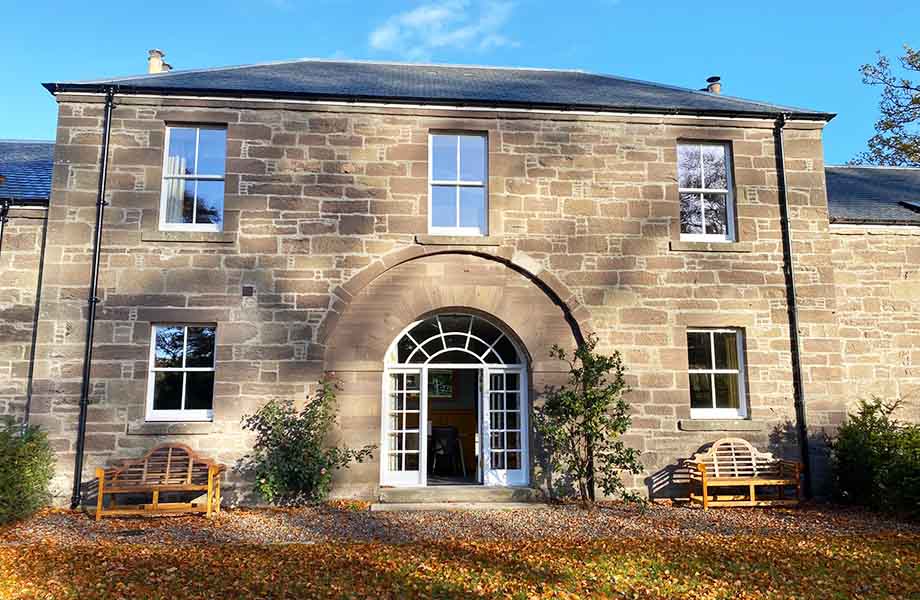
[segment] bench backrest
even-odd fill
[[[111,473],[111,481],[126,484],[149,485],[170,485],[197,484],[207,482],[209,467],[215,464],[212,460],[200,457],[187,446],[180,444],[163,444],[155,447],[138,460],[124,462]]]
[[[748,441],[738,438],[724,438],[715,442],[707,451],[694,455],[693,462],[702,463],[706,465],[707,474],[713,477],[735,477],[744,478],[748,477],[779,476],[781,467],[780,463],[772,454],[758,451]]]

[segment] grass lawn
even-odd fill
[[[528,539],[419,539],[401,542],[322,540],[311,543],[194,543],[173,541],[144,543],[98,538],[82,543],[0,537],[0,599],[57,598],[487,598],[785,598],[920,598],[920,535],[911,528],[835,534],[764,529],[762,533],[723,533],[709,521],[693,535],[623,535],[612,530],[610,536],[574,540],[557,536]]]

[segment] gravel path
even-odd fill
[[[291,509],[227,509],[217,518],[210,521],[198,516],[122,518],[107,518],[97,523],[85,514],[60,510],[47,510],[24,522],[0,530],[0,545],[16,545],[41,543],[84,544],[88,542],[230,544],[314,543],[328,541],[398,543],[455,539],[488,539],[525,540],[553,538],[580,539],[630,537],[653,537],[682,538],[699,535],[859,535],[881,533],[920,535],[920,524],[905,523],[862,511],[822,505],[790,509],[727,509],[704,511],[698,508],[652,505],[644,512],[619,506],[605,506],[593,511],[585,511],[573,506],[551,506],[515,510],[441,511],[393,513],[371,512],[359,504],[332,503],[316,507]]]

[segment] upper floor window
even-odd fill
[[[153,325],[149,365],[147,413],[147,421],[206,421],[212,418],[215,370],[215,339],[216,327],[212,325],[163,325]]]
[[[486,184],[488,179],[487,152],[487,136],[479,134],[430,134],[429,170],[430,194],[429,213],[429,232],[434,234],[453,235],[488,235],[487,222],[488,208]]]
[[[745,418],[747,414],[744,390],[743,341],[741,329],[692,329],[687,331],[691,418],[720,419]]]
[[[206,126],[169,126],[166,131],[166,150],[164,160],[160,215],[160,230],[222,231],[224,206],[224,184],[226,149],[226,128]]]
[[[735,240],[734,223],[734,201],[732,193],[732,170],[729,145],[721,143],[679,143],[677,148],[678,160],[678,188],[680,199],[680,213],[681,239],[718,242]]]

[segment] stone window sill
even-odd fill
[[[425,235],[416,235],[415,240],[417,244],[424,245],[466,246],[500,246],[502,241],[500,236],[461,236],[429,235]]]
[[[669,247],[671,251],[688,252],[717,252],[740,253],[749,253],[753,251],[752,242],[710,242],[688,241],[682,241],[672,240]]]
[[[126,434],[131,435],[157,436],[168,435],[208,435],[217,432],[217,428],[213,422],[137,422],[128,424]]]
[[[678,423],[680,431],[696,431],[700,432],[713,431],[761,431],[764,427],[763,423],[744,419],[715,420],[707,419],[680,419]]]
[[[233,243],[236,239],[236,234],[225,232],[197,232],[175,231],[160,231],[143,231],[141,234],[141,240],[145,242],[170,242],[193,243]]]

